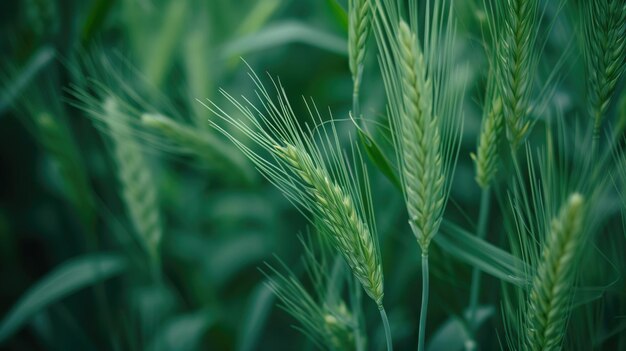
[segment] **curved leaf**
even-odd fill
[[[23,295],[4,318],[0,326],[0,342],[4,341],[20,328],[33,316],[50,305],[86,287],[119,274],[126,268],[126,262],[122,257],[114,254],[94,254],[71,259],[63,263],[32,286]]]
[[[442,224],[442,229],[440,234],[434,237],[434,241],[445,251],[458,259],[478,268],[482,271],[504,281],[512,283],[519,286],[526,287],[529,282],[525,273],[530,271],[525,262],[509,253],[481,239],[450,222],[444,221]]]
[[[400,179],[391,163],[373,139],[360,128],[357,128],[358,135],[361,143],[370,159],[375,165],[398,190],[402,192],[402,187]]]
[[[285,45],[290,43],[297,42],[309,45],[341,55],[347,55],[347,44],[346,39],[327,33],[321,31],[299,22],[292,21],[288,21],[267,26],[263,29],[255,33],[233,41],[222,48],[222,57],[227,59],[229,58],[263,50],[273,47]]]
[[[463,350],[466,345],[472,341],[471,336],[460,317],[455,315],[451,317],[438,328],[431,338],[427,348],[427,351]],[[482,306],[477,308],[476,313],[476,319],[477,325],[480,325],[487,321],[495,312],[495,308],[492,306]],[[469,311],[465,311],[465,316],[467,317]]]

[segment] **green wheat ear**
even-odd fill
[[[419,6],[413,1],[409,1],[408,21],[404,20],[395,3],[390,1],[376,0],[374,15],[374,28],[380,55],[380,66],[388,102],[387,106],[394,137],[394,144],[403,187],[403,192],[411,226],[423,254],[427,255],[430,243],[439,228],[448,198],[449,189],[457,158],[462,123],[461,100],[462,91],[453,89],[450,79],[454,66],[450,59],[455,40],[454,30],[455,26],[452,7],[440,1],[434,1],[426,8],[428,20],[424,29],[422,46],[418,37]]]
[[[498,57],[498,79],[497,84],[500,91],[498,95],[502,97],[503,108],[506,124],[506,134],[513,150],[517,149],[525,139],[531,129],[532,123],[528,116],[532,106],[530,101],[538,59],[538,53],[535,45],[539,30],[540,17],[538,12],[539,0],[512,0],[510,1],[496,1],[495,9],[492,13],[500,18],[490,18],[492,35],[497,39],[496,50]]]
[[[370,27],[370,7],[369,0],[349,0],[348,6],[349,8],[349,19],[348,42],[349,62],[350,70],[352,75],[355,93],[359,91],[363,68],[363,64],[366,53],[366,45]]]
[[[306,152],[292,145],[288,145],[284,147],[277,147],[280,157],[290,164],[307,186],[308,190],[315,199],[319,211],[324,214],[322,218],[330,235],[331,240],[343,255],[355,275],[363,286],[367,294],[380,306],[383,298],[382,273],[379,255],[368,226],[360,217],[351,197],[337,183],[330,179],[330,175],[325,169],[316,166],[314,162]]]
[[[472,154],[471,156],[475,163],[476,169],[476,181],[483,189],[489,186],[497,171],[499,157],[498,156],[498,146],[500,137],[503,131],[503,127],[502,102],[500,98],[494,98],[491,104],[485,104],[488,109],[482,123],[479,141],[476,154]]]
[[[583,220],[584,216],[583,203],[583,197],[577,193],[573,193],[562,207],[557,218],[553,219],[552,224],[544,245],[540,263],[534,277],[529,299],[529,306],[527,311],[525,331],[526,335],[526,346],[528,350],[552,350],[560,348],[565,330],[574,284],[576,280],[579,249],[583,241]]]
[[[588,108],[593,121],[594,150],[598,142],[602,120],[607,111],[618,82],[623,74],[626,67],[626,18],[626,3],[621,0],[603,0],[601,1],[585,1],[582,8],[585,15],[583,19],[584,27],[584,40],[585,48],[584,53],[587,61],[588,87]]]
[[[400,57],[402,90],[402,95],[404,102],[404,109],[398,121],[401,132],[400,141],[402,156],[402,170],[407,200],[407,206],[411,224],[423,254],[427,254],[431,240],[437,232],[440,224],[445,202],[444,195],[444,178],[440,148],[441,139],[440,134],[440,124],[437,116],[433,115],[432,106],[432,86],[431,81],[427,79],[423,54],[419,48],[416,36],[411,30],[406,22],[401,21],[399,25],[400,45],[401,53]]]
[[[292,201],[312,223],[323,223],[323,231],[351,268],[353,274],[359,280],[367,294],[382,308],[383,290],[383,274],[374,221],[371,197],[366,171],[359,152],[355,150],[352,160],[348,160],[342,149],[334,123],[328,128],[310,129],[299,121],[292,110],[283,88],[274,82],[278,100],[272,99],[260,80],[255,74],[251,73],[251,77],[256,87],[259,100],[256,105],[246,99],[242,104],[226,92],[222,92],[238,111],[238,115],[244,116],[245,120],[236,119],[213,103],[206,106],[224,122],[239,130],[243,136],[252,141],[257,150],[227,132],[224,128],[210,119],[211,124],[230,139],[254,162],[258,169]],[[316,125],[322,125],[322,120],[318,110],[307,105],[312,122]],[[315,142],[319,132],[320,143]]]
[[[145,162],[145,155],[141,152],[141,148],[133,138],[128,121],[122,113],[117,101],[111,97],[107,97],[101,106],[106,117],[105,121],[110,132],[112,143],[113,154],[117,167],[118,178],[120,183],[122,196],[132,224],[143,246],[154,264],[159,264],[159,254],[163,231],[158,203],[157,188],[150,165]]]
[[[388,102],[387,106],[393,133],[394,143],[411,229],[420,247],[422,259],[422,296],[418,337],[418,351],[425,348],[426,323],[428,306],[429,286],[428,254],[430,243],[439,230],[447,201],[458,154],[462,124],[461,101],[462,89],[455,89],[450,78],[454,67],[451,57],[455,41],[455,24],[452,6],[443,1],[427,1],[425,8],[425,21],[422,47],[418,39],[418,31],[420,19],[420,7],[417,1],[409,1],[405,22],[403,7],[390,0],[375,0],[374,29],[380,57],[379,61]]]

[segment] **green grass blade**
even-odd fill
[[[428,351],[462,350],[467,346],[467,342],[471,342],[472,338],[468,328],[464,323],[460,316],[455,315],[449,318],[433,333],[426,349]],[[476,316],[475,321],[477,326],[485,322],[497,312],[494,306],[482,306],[476,309]],[[470,311],[469,310],[465,312],[468,316]]]
[[[262,30],[248,36],[232,41],[221,49],[222,57],[227,59],[269,49],[274,47],[281,46],[292,43],[302,43],[340,55],[347,56],[348,52],[346,39],[330,34],[296,21],[287,21],[267,26]]]
[[[436,236],[434,240],[440,248],[458,259],[478,268],[482,271],[504,281],[520,286],[524,287],[529,283],[525,273],[528,271],[527,264],[520,259],[505,251],[481,239],[459,227],[445,220],[442,225],[441,235]]]
[[[268,282],[261,282],[251,294],[248,306],[245,320],[241,326],[239,333],[237,350],[242,351],[250,351],[255,349],[258,341],[270,315],[275,298],[275,295],[268,285]]]
[[[55,59],[55,50],[50,46],[44,46],[37,51],[13,81],[5,87],[2,86],[3,90],[0,95],[0,116],[3,115],[4,111],[12,105],[14,101],[20,94],[24,88],[26,88],[36,75]]]
[[[208,311],[203,310],[195,312],[176,316],[169,320],[156,335],[149,350],[154,351],[170,350],[189,351],[196,350],[208,328],[212,326],[215,321],[215,315]]]
[[[368,134],[359,128],[358,133],[359,139],[368,157],[383,174],[398,190],[402,191],[402,187],[400,179],[395,168],[376,143]]]
[[[346,9],[342,5],[339,0],[326,0],[327,7],[329,8],[333,15],[337,23],[347,32],[348,30],[348,14]]]
[[[50,305],[86,287],[119,274],[125,269],[126,263],[122,257],[114,254],[94,254],[71,259],[63,263],[32,286],[19,300],[12,308],[0,324],[0,344],[20,329],[30,318]]]

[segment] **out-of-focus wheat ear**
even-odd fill
[[[411,30],[407,23],[401,20],[399,24],[400,48],[400,64],[402,68],[399,72],[402,85],[403,109],[399,123],[401,133],[400,140],[403,179],[410,222],[423,253],[427,254],[431,239],[437,232],[440,224],[445,202],[444,183],[444,178],[440,148],[441,141],[439,120],[432,112],[432,86],[426,75],[426,69],[423,56],[419,48],[416,36]]]
[[[584,207],[582,194],[574,193],[561,208],[558,217],[553,219],[550,230],[545,240],[541,257],[534,278],[528,302],[529,302],[525,320],[526,350],[554,350],[560,348],[564,334],[570,309],[571,298],[573,294],[573,289],[577,276],[577,263],[583,238]]]
[[[382,306],[383,292],[383,281],[382,266],[380,262],[380,255],[367,223],[361,219],[351,197],[333,180],[325,169],[316,165],[308,154],[294,145],[288,145],[277,149],[281,158],[290,164],[309,188],[311,195],[316,199],[317,207],[322,215],[320,219],[324,221],[329,232],[329,237],[339,250],[368,295],[375,301],[378,306]]]
[[[626,3],[621,0],[604,0],[600,1],[583,1],[583,12],[585,56],[587,61],[588,91],[588,107],[590,115],[593,120],[593,149],[595,150],[599,141],[600,131],[603,118],[607,111],[618,82],[623,74],[626,66]]]
[[[354,86],[355,93],[357,96],[360,86],[363,68],[363,63],[365,58],[367,46],[367,41],[370,29],[370,5],[369,0],[349,0],[349,19],[348,42],[349,64]]]
[[[529,117],[531,106],[530,102],[536,68],[538,59],[537,55],[538,51],[535,45],[539,31],[540,18],[538,14],[539,0],[512,0],[510,1],[496,2],[494,14],[505,19],[500,25],[492,24],[492,34],[497,38],[496,51],[499,59],[498,63],[499,77],[498,82],[506,124],[506,133],[513,150],[517,150],[531,130],[532,123]],[[493,18],[492,22],[500,21]]]
[[[150,166],[146,161],[145,155],[141,151],[140,147],[134,139],[127,119],[122,114],[116,99],[109,97],[104,100],[102,109],[106,118],[105,122],[111,136],[113,156],[117,166],[117,174],[121,189],[121,193],[132,224],[138,236],[140,242],[147,252],[154,265],[158,267],[160,260],[160,247],[163,230],[158,202],[157,187]]]
[[[479,141],[476,154],[472,154],[471,156],[475,163],[476,169],[476,181],[483,189],[489,186],[498,170],[498,163],[499,159],[498,152],[498,144],[503,131],[503,127],[502,102],[500,98],[494,98],[492,102],[486,104],[487,109],[482,123]]]
[[[141,117],[141,121],[145,126],[158,132],[179,148],[182,153],[193,155],[210,166],[232,175],[236,179],[248,184],[254,183],[257,179],[256,172],[246,158],[234,148],[224,142],[211,133],[199,128],[193,128],[185,124],[160,114],[144,113]]]

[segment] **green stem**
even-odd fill
[[[601,119],[602,113],[599,111],[595,113],[594,124],[593,132],[592,137],[592,142],[591,155],[594,160],[597,155],[598,150],[599,146],[600,137]]]
[[[429,296],[429,273],[428,258],[428,254],[422,253],[422,290],[421,309],[420,313],[418,345],[418,351],[423,351],[425,342],[425,333],[426,325],[427,311]]]
[[[481,273],[479,269],[475,267],[472,273],[472,280],[470,292],[469,311],[468,322],[473,335],[477,329],[476,320],[476,311],[480,289],[481,279]],[[489,217],[490,203],[490,187],[488,186],[482,189],[481,199],[479,213],[479,218],[477,230],[477,237],[481,239],[485,239],[486,233],[487,221]],[[471,344],[475,346],[475,343]]]
[[[386,312],[382,304],[378,306],[385,333],[387,347],[387,351],[391,351],[393,350],[391,333],[389,324]]]
[[[363,325],[361,309],[362,293],[362,288],[357,278],[353,276],[352,293],[350,294],[352,301],[352,308],[356,316],[356,322],[354,327],[355,341],[357,351],[364,351],[365,347],[363,338],[363,334],[361,331],[361,326]]]
[[[359,92],[359,88],[355,85],[353,91],[352,99],[353,109],[352,107],[353,118],[358,119],[360,114]]]

